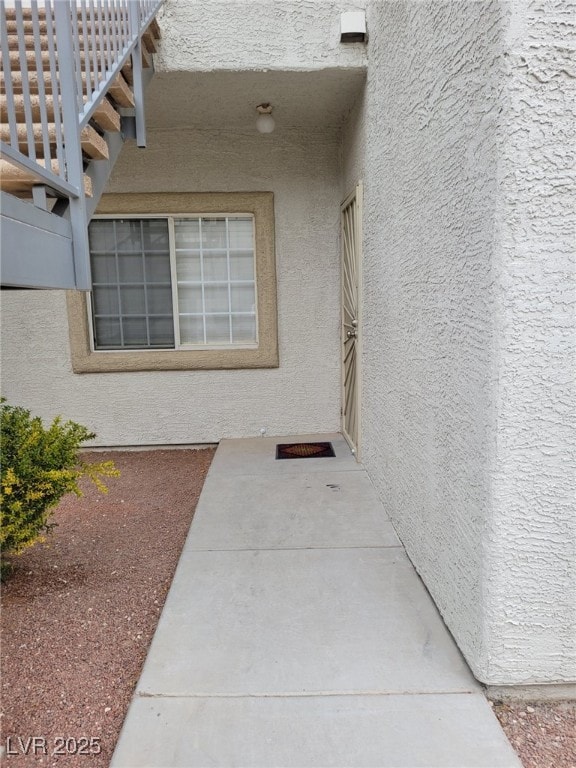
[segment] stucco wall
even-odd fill
[[[524,683],[576,679],[576,183],[575,175],[576,123],[576,68],[572,36],[576,30],[576,3],[559,0],[518,1],[514,3],[506,33],[505,87],[500,132],[500,200],[495,221],[500,243],[493,267],[499,307],[495,334],[497,341],[496,429],[492,471],[492,514],[487,531],[485,588],[489,595],[486,631],[490,654],[485,666],[490,680]]]
[[[497,155],[496,136],[499,78],[497,59],[501,49],[499,8],[497,3],[371,3],[369,10],[370,49],[367,93],[364,245],[363,366],[363,459],[412,558],[476,673],[484,654],[482,620],[482,532],[490,492],[486,466],[493,430],[490,384],[494,303],[490,287],[496,197]]]
[[[365,164],[366,150],[366,122],[367,104],[366,89],[362,88],[343,125],[340,140],[341,197],[343,201],[351,192],[358,181],[364,180],[366,172]]]
[[[2,295],[3,394],[14,403],[22,404],[46,418],[60,413],[84,423],[98,434],[98,444],[109,445],[178,443],[216,441],[223,437],[256,435],[263,426],[273,435],[338,429],[340,400],[339,344],[338,149],[334,133],[276,133],[270,136],[211,131],[151,133],[146,151],[127,145],[122,152],[109,187],[109,191],[212,191],[267,190],[275,193],[280,368],[271,370],[72,374],[71,369],[64,293],[54,292],[10,292]]]
[[[344,134],[344,176],[355,176],[365,128],[364,196],[363,459],[408,551],[477,677],[485,682],[509,684],[574,680],[574,478],[569,457],[574,434],[568,414],[574,402],[574,321],[570,255],[573,226],[567,196],[568,148],[566,99],[571,85],[561,48],[568,20],[559,3],[511,4],[488,2],[370,2],[368,19],[370,38],[367,94],[364,106],[352,114]]]
[[[165,31],[157,59],[157,71],[268,70],[308,70],[318,68],[362,66],[365,55],[365,46],[361,44],[340,45],[340,15],[341,11],[360,10],[366,5],[362,0],[237,0],[167,0],[159,14],[160,28]]]

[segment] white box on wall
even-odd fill
[[[341,42],[366,42],[366,15],[364,11],[350,11],[341,13]]]

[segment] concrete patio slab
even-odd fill
[[[211,766],[254,768],[370,768],[522,768],[518,760],[394,532],[366,474],[339,435],[309,435],[222,441],[217,451],[110,768],[197,768]],[[335,458],[275,460],[276,443],[330,440],[336,449]]]
[[[221,550],[244,549],[389,547],[401,546],[393,527],[383,513],[382,505],[366,472],[335,471],[329,472],[294,472],[278,476],[272,485],[267,474],[245,476],[216,474],[208,478],[202,492],[202,500],[196,513],[191,531],[190,548],[197,550]]]
[[[124,732],[113,761],[113,768],[133,768],[137,766],[205,768],[210,765],[225,768],[458,768],[521,768],[520,763],[501,730],[494,726],[494,716],[483,696],[478,694],[457,694],[419,696],[351,696],[266,698],[137,698],[132,705],[129,717],[132,727]]]
[[[354,458],[347,443],[341,435],[329,433],[328,434],[254,438],[250,439],[227,439],[221,441],[209,472],[209,476],[224,474],[229,475],[247,475],[264,474],[268,475],[291,474],[296,471],[315,472],[324,472],[340,470],[353,471],[362,471],[362,467]],[[275,459],[277,443],[310,442],[320,441],[332,442],[336,457],[280,460]],[[302,467],[296,470],[296,465]]]
[[[376,549],[285,550],[206,552],[187,550],[182,557],[138,687],[138,693],[178,696],[193,695],[268,695],[277,694],[473,691],[478,687],[422,584],[401,547]]]

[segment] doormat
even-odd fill
[[[276,459],[322,458],[325,457],[335,457],[335,453],[331,442],[316,442],[314,443],[304,443],[282,444],[277,444],[276,449]]]

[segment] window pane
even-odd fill
[[[232,280],[254,280],[254,260],[253,253],[244,253],[230,252],[230,276]]]
[[[166,317],[155,317],[149,318],[149,325],[150,341],[151,345],[165,347],[174,347],[174,327],[172,315]]]
[[[92,278],[95,283],[117,283],[116,262],[116,258],[114,254],[103,254],[93,254],[91,263],[92,265]]]
[[[97,315],[118,315],[119,313],[118,289],[115,287],[96,287],[93,291],[93,295],[94,313]]]
[[[229,218],[228,222],[229,230],[229,245],[230,249],[253,249],[253,219],[251,218]]]
[[[227,256],[225,251],[221,252],[209,252],[204,254],[203,261],[204,281],[210,281],[221,280],[228,281],[228,273]]]
[[[203,248],[223,249],[227,248],[226,219],[208,219],[204,218],[202,221],[202,244]]]
[[[171,283],[170,258],[168,250],[166,253],[155,255],[151,255],[147,254],[145,257],[145,264],[146,280],[149,282],[164,282]]]
[[[130,315],[135,314],[142,315],[146,314],[145,291],[144,286],[131,287],[125,286],[121,288],[121,310],[123,315]]]
[[[178,291],[178,297],[179,311],[182,313],[202,313],[203,309],[202,300],[202,290],[201,286],[179,286]]]
[[[177,252],[176,257],[176,264],[177,276],[179,281],[201,281],[201,270],[200,251],[181,254]]]
[[[256,343],[256,327],[255,316],[237,315],[231,315],[232,327],[233,341],[237,343]]]
[[[172,311],[172,294],[171,287],[147,286],[147,294],[148,314],[166,314],[171,315]]]
[[[208,344],[213,343],[223,343],[230,344],[230,329],[229,316],[206,316],[206,340]]]
[[[143,282],[144,278],[144,264],[142,256],[139,254],[135,255],[129,254],[119,254],[118,259],[118,266],[119,278],[121,283],[138,282]]]
[[[229,312],[229,305],[228,286],[226,285],[221,286],[211,285],[205,285],[205,312]]]
[[[113,221],[103,220],[93,220],[89,226],[89,240],[91,251],[101,251],[114,252],[116,248],[115,244],[114,225]]]
[[[93,306],[96,347],[174,347],[171,252],[175,256],[178,285],[179,330],[181,343],[197,345],[209,344],[254,343],[257,335],[253,221],[251,216],[174,218],[174,243],[170,243],[169,218],[95,220],[90,226],[94,283]]]
[[[121,345],[120,318],[96,318],[94,322],[95,340],[95,344],[96,348],[101,348]]]
[[[152,250],[157,251],[168,251],[169,245],[168,220],[164,219],[144,219],[142,222],[142,228],[143,244],[144,250],[148,251]]]
[[[146,322],[146,318],[138,318],[122,317],[122,323],[125,345],[142,346],[148,346],[148,340]]]
[[[192,250],[199,249],[200,245],[199,219],[182,219],[174,221],[175,239],[175,249],[187,249]]]
[[[142,249],[141,220],[114,220],[116,243],[116,248],[118,252],[125,252],[140,253]]]
[[[231,307],[232,311],[243,312],[255,312],[255,293],[253,285],[231,285]]]
[[[180,332],[180,339],[182,344],[204,344],[204,333],[203,318],[201,317],[180,316],[179,320]]]

